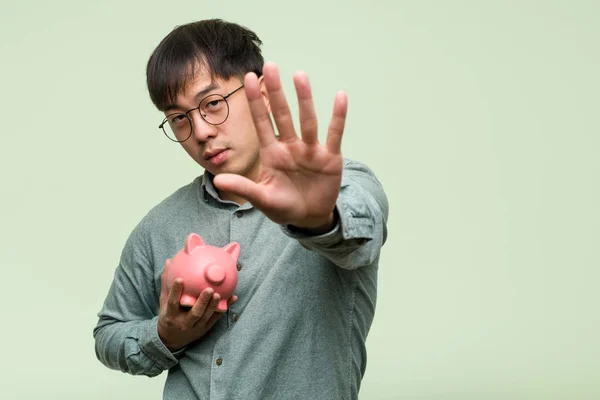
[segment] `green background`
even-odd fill
[[[134,377],[106,369],[94,357],[92,330],[127,235],[152,206],[201,172],[181,148],[165,139],[157,128],[162,115],[152,107],[145,88],[145,64],[153,48],[174,26],[202,18],[219,17],[249,26],[263,39],[265,59],[277,62],[295,113],[292,73],[301,68],[309,74],[324,137],[337,89],[348,91],[349,112],[343,146],[344,156],[368,163],[384,184],[390,201],[389,236],[381,257],[378,308],[368,342],[368,364],[360,399],[600,399],[600,239],[599,184],[600,1],[223,1],[2,1],[0,7],[0,172],[1,345],[0,390],[1,399],[161,399],[165,373],[158,378]]]

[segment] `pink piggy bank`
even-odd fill
[[[220,311],[227,311],[227,300],[232,296],[237,284],[237,262],[240,252],[240,247],[238,243],[232,242],[221,248],[205,244],[202,238],[197,233],[191,233],[187,238],[183,249],[170,259],[166,259],[166,283],[169,291],[175,279],[179,278],[183,279],[183,290],[180,300],[182,306],[193,306],[202,291],[208,287],[212,287],[221,297],[216,309]]]

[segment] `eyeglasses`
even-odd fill
[[[191,137],[193,130],[192,121],[188,114],[197,109],[201,116],[208,124],[215,125],[223,124],[227,120],[229,113],[229,106],[227,100],[229,97],[245,86],[242,85],[225,96],[217,94],[213,94],[206,97],[201,100],[198,107],[191,109],[184,113],[175,113],[167,115],[159,126],[170,140],[177,142],[183,142]]]

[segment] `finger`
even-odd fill
[[[279,72],[275,63],[267,62],[263,68],[263,73],[265,84],[269,97],[269,101],[271,109],[279,135],[279,140],[283,142],[297,140],[298,138],[294,129],[292,115],[282,87]]]
[[[213,315],[221,297],[218,293],[214,293],[212,296],[210,301],[203,314],[200,319],[196,322],[196,324],[198,323],[205,324]]]
[[[167,297],[167,293],[168,293],[166,278],[167,278],[167,273],[168,267],[170,263],[170,260],[166,260],[164,269],[160,276],[161,282],[160,302],[163,303]]]
[[[347,97],[345,92],[341,91],[336,94],[334,106],[333,115],[329,126],[326,144],[327,149],[332,153],[337,154],[341,153],[341,144],[347,112]]]
[[[294,82],[297,94],[299,109],[300,131],[301,129],[302,140],[308,145],[318,143],[318,124],[310,85],[307,74],[299,70],[294,76]]]
[[[183,281],[180,277],[174,280],[174,281],[168,296],[167,305],[167,314],[171,315],[175,315],[179,312],[179,308],[180,298],[182,293],[183,287]]]
[[[228,299],[227,306],[228,304],[228,308],[230,307],[237,302],[238,298],[237,296],[233,295]]]
[[[190,310],[190,315],[196,319],[200,319],[204,314],[212,299],[214,293],[214,289],[209,287],[203,290],[194,305]]]
[[[252,205],[260,209],[265,204],[268,199],[268,194],[266,193],[261,185],[249,179],[239,175],[226,173],[215,175],[213,182],[217,189],[227,192],[229,192],[242,197],[249,201]]]
[[[276,138],[270,116],[263,99],[260,88],[260,83],[255,73],[249,73],[245,75],[244,83],[244,87],[253,120],[257,133],[259,141],[262,147],[268,146],[277,141]]]
[[[212,328],[215,324],[224,314],[223,312],[216,312],[211,315],[211,316],[206,322],[204,325],[204,328],[208,330],[208,329]]]

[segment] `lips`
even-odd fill
[[[226,162],[230,155],[230,151],[227,147],[223,149],[213,149],[209,151],[204,152],[203,155],[205,162],[209,163],[215,167],[220,165]]]
[[[203,156],[205,160],[208,160],[217,155],[228,149],[222,148],[224,149],[214,149],[203,153]]]

